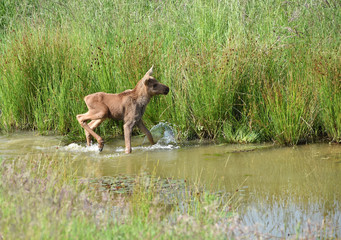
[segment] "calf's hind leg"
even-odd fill
[[[80,124],[85,130],[87,132],[93,136],[97,141],[98,143],[99,151],[103,151],[102,150],[104,146],[104,142],[102,138],[92,130],[86,122],[89,120],[94,120],[92,126],[94,128],[98,126],[99,124],[105,120],[105,116],[106,116],[105,112],[96,112],[95,114],[90,111],[88,113],[82,114],[77,115],[77,119]],[[87,135],[87,141],[89,141],[90,136],[88,137]]]
[[[153,146],[155,143],[153,139],[152,134],[150,132],[144,124],[142,120],[141,120],[137,122],[137,125],[140,129],[147,137],[149,141]]]
[[[105,119],[100,119],[98,120],[92,120],[88,125],[92,130],[96,129],[104,120]],[[85,131],[86,138],[87,142],[87,146],[90,146],[91,144],[91,135],[88,131],[84,129]]]

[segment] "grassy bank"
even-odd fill
[[[32,157],[27,156],[14,161],[2,162],[1,167],[0,190],[0,236],[5,239],[137,239],[188,239],[192,238],[223,239],[228,235],[233,236],[234,232],[247,233],[232,219],[231,202],[228,197],[204,193],[179,183],[168,184],[165,189],[165,182],[161,183],[158,179],[141,175],[133,179],[131,191],[120,194],[110,190],[108,180],[80,179],[67,166],[73,162],[69,159],[61,160],[52,156],[41,155]]]
[[[144,1],[42,1],[36,0],[14,1],[5,0],[0,3],[1,18],[0,23],[0,107],[1,111],[0,126],[2,130],[19,129],[36,129],[42,132],[52,131],[72,137],[83,137],[83,132],[74,116],[87,110],[82,97],[95,91],[118,92],[132,87],[154,63],[156,77],[171,88],[171,94],[154,99],[148,107],[144,119],[149,127],[163,120],[175,125],[181,139],[201,138],[219,138],[231,142],[273,141],[282,144],[290,144],[322,138],[339,142],[341,138],[341,64],[340,51],[341,7],[339,1],[305,1],[285,2],[277,0],[269,1]],[[99,130],[104,137],[122,133],[121,126],[108,121]]]
[[[141,175],[125,179],[122,175],[119,180],[114,178],[90,179],[84,178],[80,179],[70,166],[72,162],[71,157],[62,159],[51,155],[44,154],[22,156],[14,160],[5,160],[0,162],[0,238],[5,239],[171,239],[263,239],[267,238],[271,239],[276,237],[257,231],[257,226],[244,226],[233,212],[238,204],[232,195],[213,194],[202,189],[194,183],[189,184],[182,181],[174,180],[169,182],[152,176]],[[296,235],[290,235],[291,239],[333,239],[336,230],[324,223],[316,225],[308,223],[306,228],[297,225]],[[130,186],[128,191],[122,191],[123,185]]]

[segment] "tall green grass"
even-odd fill
[[[1,80],[0,91],[1,129],[8,131],[12,129],[36,129],[43,133],[49,131],[70,136],[83,136],[83,132],[74,116],[87,110],[82,97],[95,91],[118,92],[133,87],[151,65],[155,65],[155,77],[171,87],[170,95],[155,98],[148,107],[144,117],[148,127],[162,120],[174,123],[181,139],[200,138],[221,138],[231,142],[273,141],[283,144],[295,144],[323,137],[339,142],[340,137],[340,80],[341,70],[340,49],[341,7],[338,1],[306,1],[284,2],[276,0],[270,1],[174,1],[170,2],[148,1],[65,1],[61,2],[39,1],[13,1],[5,0],[0,3],[1,18],[0,22],[1,42],[0,76]],[[111,122],[107,122],[98,129],[103,135],[121,134],[121,128]]]

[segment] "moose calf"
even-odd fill
[[[127,90],[121,93],[115,94],[100,92],[88,95],[84,99],[85,102],[88,108],[88,113],[77,115],[77,119],[80,124],[85,130],[87,144],[89,147],[92,135],[98,142],[99,151],[102,151],[104,145],[104,141],[99,135],[94,132],[94,129],[100,125],[105,120],[109,118],[116,120],[124,120],[125,153],[131,153],[131,140],[132,130],[135,124],[139,127],[142,132],[146,135],[151,144],[155,144],[153,138],[150,132],[143,123],[142,118],[148,103],[153,96],[161,94],[167,95],[169,91],[169,87],[158,82],[155,78],[151,76],[153,71],[153,66],[138,83],[133,90]],[[88,124],[86,123],[90,120],[92,121]]]

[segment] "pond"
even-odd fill
[[[80,175],[90,177],[113,176],[119,174],[133,175],[143,173],[152,173],[157,176],[181,179],[198,184],[211,191],[223,191],[235,196],[239,201],[238,213],[242,222],[245,226],[256,227],[261,233],[267,233],[271,236],[287,236],[294,235],[297,227],[311,227],[325,223],[332,225],[336,236],[341,236],[341,184],[341,145],[325,144],[313,144],[291,147],[279,147],[268,144],[220,144],[192,142],[177,145],[171,137],[165,131],[155,146],[150,146],[143,137],[136,137],[132,138],[133,153],[129,155],[124,154],[124,139],[115,139],[105,145],[103,151],[99,153],[96,145],[86,147],[85,143],[73,143],[65,146],[59,136],[40,136],[31,132],[22,132],[0,137],[0,158],[11,158],[20,155],[48,153],[62,157],[68,156],[75,160],[73,167],[80,169]]]

